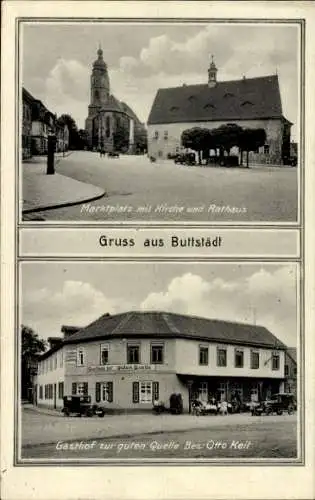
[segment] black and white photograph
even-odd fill
[[[19,463],[103,462],[107,463],[178,462],[221,462],[226,460],[239,464],[243,462],[298,462],[300,455],[299,347],[300,343],[299,294],[299,269],[296,263],[167,263],[69,262],[24,262],[20,264],[20,390]]]
[[[299,189],[301,178],[301,101],[303,69],[301,62],[303,43],[301,22],[192,22],[168,22],[20,22],[19,81],[20,107],[20,217],[22,221],[89,222],[123,222],[278,223],[299,223]]]

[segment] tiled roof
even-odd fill
[[[287,353],[294,362],[297,363],[297,349],[295,348],[287,348]]]
[[[224,321],[157,311],[151,312],[142,312],[132,311],[111,316],[104,315],[86,327],[80,330],[64,340],[64,343],[73,343],[84,342],[96,339],[143,337],[182,338],[211,341],[234,344],[239,344],[284,349],[287,347],[268,330],[261,326],[229,322]]]
[[[211,88],[207,84],[189,85],[184,85],[180,87],[159,89],[154,100],[148,120],[148,124],[158,124],[182,122],[209,121],[222,121],[270,118],[282,118],[282,112],[281,99],[278,79],[277,75],[231,81],[217,82],[216,86]]]

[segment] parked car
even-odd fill
[[[117,158],[119,158],[119,153],[117,152],[108,152],[108,157]]]
[[[89,417],[96,415],[102,418],[105,414],[105,410],[103,407],[96,405],[91,405],[91,396],[64,396],[63,401],[63,407],[61,411],[64,413],[64,416],[71,416],[71,414],[75,414],[75,415],[80,417],[84,416]]]
[[[293,394],[289,393],[278,393],[271,396],[270,399],[263,401],[257,405],[253,406],[251,410],[252,415],[260,415],[264,414],[269,415],[275,413],[278,415],[282,415],[284,411],[291,415],[295,409],[295,399]]]
[[[176,164],[191,165],[195,165],[196,163],[195,153],[185,153],[183,154],[179,154],[175,156],[174,161]]]

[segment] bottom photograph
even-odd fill
[[[246,263],[102,262],[24,261],[19,265],[19,341],[17,347],[17,389],[19,410],[15,426],[17,463],[92,463],[191,462],[236,463],[252,461],[298,462],[301,458],[302,433],[300,423],[299,378],[300,322],[299,269],[297,263]]]

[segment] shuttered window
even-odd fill
[[[143,381],[139,382],[133,382],[132,389],[133,403],[153,403],[154,400],[159,400],[159,382]]]

